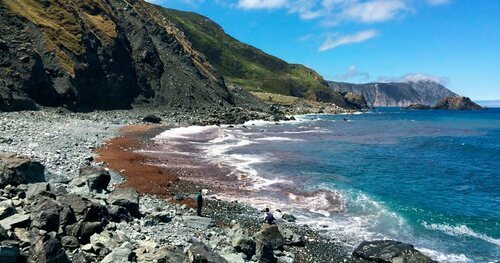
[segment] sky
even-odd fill
[[[227,33],[239,40],[292,63],[303,64],[315,70],[329,80],[362,83],[380,81],[397,81],[429,79],[439,82],[458,94],[470,97],[475,100],[500,100],[500,0],[147,0],[150,2],[171,8],[199,13],[206,16],[222,26]]]

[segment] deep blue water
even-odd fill
[[[355,115],[313,115],[301,116],[299,121],[282,125],[260,123],[241,128],[218,130],[216,139],[202,145],[211,159],[233,165],[238,169],[259,178],[256,197],[249,196],[246,201],[260,206],[272,204],[299,215],[299,221],[325,230],[338,237],[351,249],[365,239],[389,238],[411,243],[426,254],[445,262],[496,262],[500,260],[500,109],[492,109],[485,111],[410,111],[397,108],[379,108],[370,113]],[[261,199],[263,193],[279,200]],[[307,198],[295,198],[302,191]],[[331,196],[325,195],[325,191],[339,194]]]

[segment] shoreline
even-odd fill
[[[110,140],[102,147],[95,150],[98,155],[95,161],[104,163],[106,167],[119,173],[126,181],[116,187],[120,188],[135,188],[142,194],[162,199],[173,205],[185,205],[192,210],[195,206],[194,198],[191,198],[198,189],[210,189],[211,194],[215,195],[225,189],[215,187],[210,184],[200,184],[200,182],[179,178],[178,174],[183,172],[179,169],[169,169],[147,164],[148,156],[134,151],[144,149],[156,135],[170,128],[180,128],[171,126],[157,125],[122,126],[117,137]],[[331,259],[348,262],[352,260],[349,252],[335,239],[309,227],[292,223],[287,223],[287,227],[306,237],[304,247],[290,247],[297,258],[296,262],[327,262]],[[227,228],[236,220],[247,228],[251,236],[259,230],[261,213],[257,209],[245,204],[221,200],[213,196],[205,203],[204,210],[206,216],[213,218],[217,227]],[[182,201],[175,200],[178,195],[183,197]],[[311,253],[316,254],[315,260],[311,259]],[[318,256],[318,252],[324,256]]]

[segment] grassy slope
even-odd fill
[[[323,90],[329,92],[326,82],[321,76],[312,70],[302,65],[289,64],[281,59],[271,56],[256,48],[240,42],[225,33],[221,27],[207,18],[195,13],[160,8],[165,16],[183,30],[186,36],[190,41],[194,48],[205,54],[211,64],[215,66],[225,77],[230,82],[242,86],[251,91],[268,92],[286,95],[303,96],[310,98],[314,98],[314,92],[318,90]]]

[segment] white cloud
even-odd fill
[[[437,76],[429,75],[422,73],[411,73],[398,77],[379,77],[377,81],[382,82],[433,82],[438,83],[443,85],[447,85],[450,81],[451,80],[447,77],[439,77]]]
[[[400,0],[376,0],[360,3],[356,3],[349,5],[344,9],[342,11],[340,15],[342,19],[362,22],[364,23],[381,22],[393,19],[398,15],[408,10],[406,3]]]
[[[287,4],[287,0],[239,0],[237,5],[239,8],[248,9],[275,9],[285,7]]]
[[[335,78],[339,79],[340,80],[345,80],[355,78],[359,78],[363,81],[367,81],[370,77],[370,75],[366,72],[361,72],[355,67],[357,66],[351,66],[348,68],[346,73],[336,75]]]
[[[319,51],[326,51],[342,45],[347,45],[349,44],[362,42],[368,40],[377,36],[378,32],[375,30],[363,30],[365,31],[360,31],[352,35],[347,35],[336,37],[328,36],[324,43],[320,46]]]

